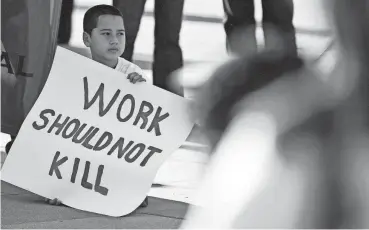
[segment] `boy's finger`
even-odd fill
[[[138,75],[136,81],[137,82],[141,82],[146,80],[141,76],[143,75]]]
[[[137,82],[145,82],[147,80],[145,79],[141,77],[141,78],[138,79]]]
[[[136,73],[132,73],[128,75],[127,78],[128,79],[129,79],[131,83],[135,84],[137,82],[143,82],[147,80],[143,78],[140,74]]]
[[[136,75],[134,79],[134,83],[138,82],[142,77],[141,75]]]
[[[134,79],[135,73],[131,73],[127,76],[128,77],[126,78],[131,80],[133,77]]]

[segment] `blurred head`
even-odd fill
[[[124,51],[125,47],[125,30],[124,26],[123,17],[120,11],[116,8],[112,6],[108,5],[97,5],[87,10],[84,16],[83,25],[84,32],[83,33],[83,40],[85,45],[90,48],[93,59],[101,63],[109,63],[117,61],[119,56],[121,56]]]
[[[288,55],[278,52],[263,52],[252,56],[239,58],[226,63],[217,69],[211,78],[205,85],[197,100],[197,107],[198,115],[205,123],[205,130],[211,145],[215,147],[229,123],[234,117],[234,110],[238,102],[250,94],[268,85],[289,73],[297,70],[303,67],[303,61],[294,55]]]

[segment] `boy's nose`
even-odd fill
[[[118,44],[118,38],[115,36],[113,36],[110,41],[111,44]]]

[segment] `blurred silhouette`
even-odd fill
[[[369,28],[367,23],[369,18],[369,2],[365,0],[336,0],[328,2],[327,10],[332,14],[338,43],[339,55],[336,67],[328,76],[321,76],[314,68],[303,64],[302,60],[292,55],[268,52],[240,58],[226,63],[216,71],[204,88],[197,101],[197,116],[203,119],[207,135],[213,147],[212,158],[198,194],[198,206],[190,208],[182,228],[202,228],[206,227],[227,228],[369,228],[369,166],[369,68],[367,64],[369,60]]]
[[[223,0],[223,5],[226,16],[226,20],[224,26],[227,38],[227,48],[233,53],[240,55],[254,53],[257,49],[257,42],[255,33],[256,27],[256,23],[254,13],[255,9],[254,0]],[[262,22],[264,34],[265,46],[268,49],[275,49],[297,55],[297,51],[295,35],[295,29],[293,23],[293,17],[294,9],[293,0],[262,0],[263,20]]]

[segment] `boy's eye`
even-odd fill
[[[123,36],[124,34],[125,33],[122,32],[118,33],[118,35]]]
[[[110,32],[105,32],[103,33],[102,34],[102,35],[106,35],[109,36],[110,34]]]

